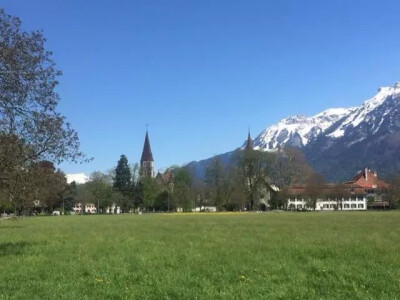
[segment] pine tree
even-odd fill
[[[128,164],[128,160],[126,156],[125,155],[121,155],[116,168],[115,171],[115,176],[113,185],[115,190],[119,191],[120,192],[125,196],[127,196],[130,190],[131,182],[131,173],[130,168]]]

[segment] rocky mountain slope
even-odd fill
[[[324,132],[318,136],[304,149],[309,162],[315,170],[324,174],[327,179],[342,179],[349,178],[351,173],[366,166],[377,170],[387,176],[393,173],[400,171],[400,81],[393,86],[380,88],[374,97],[366,101],[359,107],[350,113],[344,118],[334,124]]]

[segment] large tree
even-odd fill
[[[141,186],[142,200],[142,204],[144,208],[148,211],[150,211],[150,208],[154,208],[154,203],[157,196],[159,194],[160,188],[156,180],[155,179],[150,177],[145,176],[140,179]]]
[[[67,160],[74,162],[81,162],[86,160],[85,156],[79,149],[79,141],[77,133],[57,110],[60,98],[55,90],[61,72],[56,69],[51,52],[45,49],[45,39],[41,31],[27,32],[21,29],[21,22],[18,18],[8,15],[4,10],[0,8],[0,185],[3,201],[12,203],[16,211],[22,211],[32,206],[32,202],[40,196],[40,185],[50,176],[37,167],[37,162],[46,160],[57,163]],[[39,178],[42,174],[44,178]]]
[[[27,147],[27,151],[23,153],[23,159],[28,160],[48,160],[59,163],[64,160],[77,161],[84,159],[84,155],[79,149],[79,141],[77,133],[57,110],[60,98],[55,89],[58,84],[58,79],[61,73],[55,66],[51,52],[45,49],[45,39],[41,31],[26,32],[21,29],[21,21],[17,18],[6,14],[4,10],[0,8],[0,130],[2,134],[18,136]]]
[[[96,203],[95,204],[97,208],[97,213],[99,213],[112,205],[112,178],[107,174],[97,171],[91,174],[89,182],[86,183],[94,198]]]
[[[347,198],[349,198],[351,194],[348,185],[347,187],[345,183],[337,183],[339,184],[335,184],[335,185],[332,192],[332,198],[336,199],[336,203],[335,208],[337,210],[342,209],[343,203],[343,201]]]
[[[281,188],[283,188],[292,184],[297,183],[304,182],[305,179],[309,177],[312,172],[311,168],[306,161],[305,157],[301,150],[294,148],[290,147],[286,147],[282,150],[277,151],[279,152],[269,154],[272,158],[272,167],[270,176],[274,183]]]
[[[386,190],[384,194],[384,200],[388,201],[389,205],[389,209],[397,208],[399,206],[400,202],[400,174],[397,174],[393,176],[389,179],[390,185]]]
[[[192,182],[191,175],[187,169],[178,167],[173,169],[174,178],[173,191],[172,195],[174,208],[181,208],[185,211],[190,211],[193,206],[192,202],[195,198],[192,191],[191,186]]]
[[[315,210],[317,205],[318,199],[319,199],[324,196],[324,187],[325,181],[324,177],[320,174],[316,173],[312,173],[306,180],[305,183],[306,187],[305,192],[307,206]]]
[[[37,163],[34,169],[35,174],[34,178],[36,190],[36,194],[38,202],[42,207],[42,209],[51,212],[54,208],[62,206],[62,202],[64,197],[67,186],[65,175],[62,171],[56,169],[53,163],[48,161],[42,161]]]
[[[233,192],[234,188],[233,175],[233,171],[224,167],[222,163],[218,157],[215,157],[211,164],[206,168],[205,185],[206,183],[207,190],[206,190],[209,197],[216,206],[218,210],[226,208],[230,197]]]
[[[237,169],[238,175],[242,180],[242,186],[246,193],[248,198],[250,211],[251,210],[255,209],[259,201],[260,191],[266,188],[269,183],[270,179],[269,175],[271,174],[272,170],[272,166],[275,159],[275,155],[267,152],[263,152],[250,149],[241,152],[238,162],[238,167]]]
[[[127,196],[129,193],[131,185],[131,171],[129,166],[127,157],[125,155],[121,155],[120,159],[119,160],[115,169],[115,177],[112,179],[114,180],[113,185],[114,189],[118,191],[124,195]]]

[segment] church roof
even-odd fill
[[[141,162],[146,161],[154,161],[152,154],[151,147],[150,148],[150,143],[148,135],[148,134],[147,130],[146,133],[144,145],[142,154],[141,158]]]
[[[246,150],[253,150],[253,139],[252,141],[250,134],[250,130],[248,133],[248,138],[246,144]]]

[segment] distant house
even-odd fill
[[[351,181],[345,183],[345,184],[351,184],[359,186],[363,188],[367,198],[372,200],[368,206],[372,209],[384,209],[389,206],[388,202],[384,200],[383,196],[390,186],[389,184],[378,178],[378,174],[377,171],[372,171],[366,167],[363,171],[358,171],[357,177],[356,175]]]
[[[194,208],[193,207],[192,212],[217,212],[217,207],[215,206],[199,206]]]
[[[112,204],[112,206],[105,209],[105,213],[108,214],[119,214],[121,213],[121,209],[118,205],[117,207],[116,204]]]
[[[93,214],[97,213],[97,209],[95,205],[96,204],[90,203],[86,204],[85,205],[84,212],[89,214]],[[72,209],[74,213],[82,213],[82,204],[80,203],[78,203],[74,205]]]
[[[259,209],[263,211],[269,209],[270,207],[269,203],[271,199],[273,196],[273,194],[279,192],[279,188],[276,185],[272,184],[268,184],[266,181],[265,184],[260,188],[259,201]]]
[[[372,205],[380,206],[389,204],[383,201],[381,195],[390,185],[379,179],[377,173],[366,168],[362,171],[359,171],[357,175],[351,180],[339,185],[330,183],[322,185],[320,191],[320,196],[317,202],[316,210],[367,210],[367,200],[370,196],[376,199]],[[298,185],[292,185],[288,190],[288,197],[287,208],[293,210],[311,209],[307,205],[307,186],[303,184]],[[338,186],[340,186],[341,191],[338,191]]]

